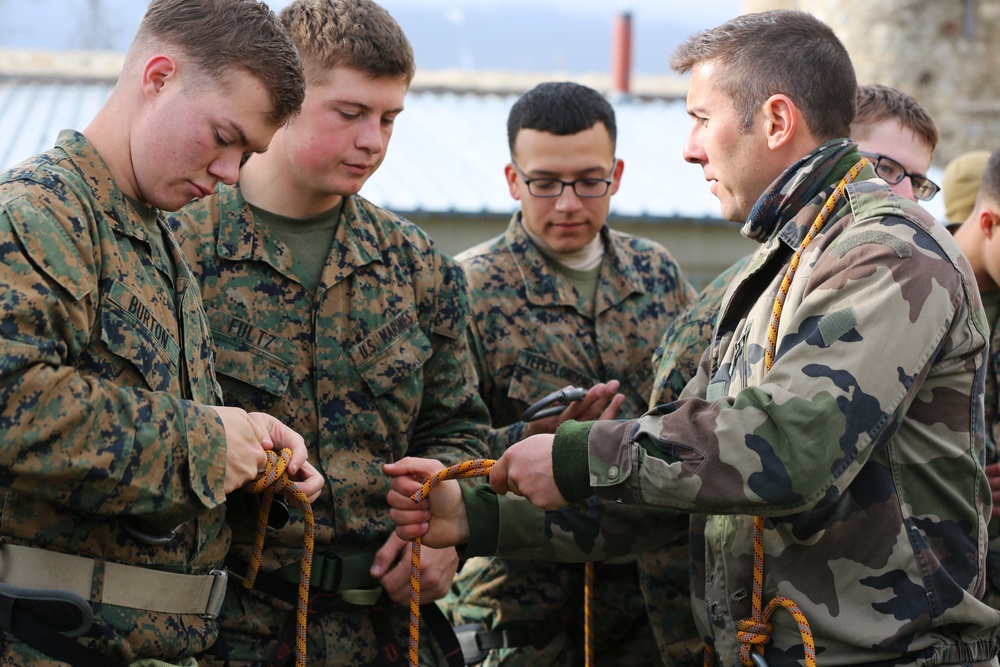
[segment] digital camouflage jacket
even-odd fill
[[[93,146],[79,132],[63,131],[54,149],[14,166],[0,177],[0,257],[2,325],[0,340],[0,426],[3,442],[0,464],[3,541],[184,574],[203,574],[220,566],[230,541],[223,519],[226,438],[222,424],[208,404],[219,402],[219,389],[212,369],[209,329],[196,283],[173,238],[164,233],[163,257]],[[97,605],[93,629],[84,642],[123,662],[149,657],[169,660],[189,657],[214,642],[216,624],[197,615],[173,615]],[[176,528],[176,538],[156,547],[135,541],[123,527],[128,523],[159,535]],[[3,654],[27,649],[23,645],[7,642]],[[34,665],[38,657],[21,657]]]
[[[348,554],[361,551],[373,555],[393,531],[386,499],[390,484],[382,465],[406,456],[433,458],[448,464],[484,457],[488,414],[476,391],[476,378],[465,335],[470,313],[466,284],[460,265],[437,249],[417,226],[357,196],[347,197],[317,292],[312,294],[294,276],[287,247],[257,222],[237,187],[221,187],[216,194],[187,206],[172,221],[199,278],[216,348],[216,366],[226,403],[275,415],[304,437],[312,460],[328,482],[313,507],[317,523],[317,553]],[[378,648],[366,615],[354,610],[321,622],[310,617],[310,633],[324,648],[309,648],[311,661],[328,655],[329,664],[366,665]],[[240,600],[224,608],[223,635],[237,650],[245,638],[230,633],[248,632],[266,647],[289,616],[290,607],[261,594],[239,590]],[[300,511],[292,506],[288,523],[266,540],[261,569],[266,572],[292,564],[296,582],[305,525]],[[257,502],[236,502],[229,510],[235,531],[233,553],[245,561],[250,557]],[[405,638],[407,613],[404,606],[391,604],[398,632]],[[250,654],[267,656],[269,648],[254,649]]]
[[[644,413],[653,384],[650,360],[661,334],[694,296],[668,250],[649,240],[603,228],[600,234],[605,247],[593,313],[590,302],[550,264],[528,237],[519,211],[513,216],[505,233],[457,256],[468,276],[473,307],[470,339],[479,374],[479,389],[492,415],[491,456],[498,458],[509,445],[523,437],[525,424],[519,420],[524,410],[537,400],[569,384],[588,389],[595,383],[618,379],[625,399],[620,415],[635,416]],[[583,568],[575,566],[471,558],[455,581],[458,594],[447,602],[457,623],[484,622],[496,627],[526,622],[542,623],[554,633],[560,627],[571,628],[538,651],[522,647],[517,663],[507,654],[501,664],[571,665],[583,659],[569,639],[582,625]],[[600,629],[595,636],[597,659],[610,650],[621,660],[645,663],[657,658],[634,562],[602,565],[595,576],[595,619]],[[676,587],[678,582],[664,576],[649,586]],[[686,586],[686,561],[676,574]]]
[[[587,389],[599,382],[618,379],[625,399],[620,414],[632,416],[644,413],[653,386],[650,359],[664,330],[695,296],[668,250],[649,240],[604,228],[600,232],[606,248],[596,295],[595,314],[570,281],[552,268],[524,231],[520,212],[514,214],[505,234],[457,255],[469,280],[474,315],[469,330],[479,378],[480,393],[489,408],[494,429],[490,436],[491,455],[498,458],[506,448],[523,437],[525,424],[519,418],[526,408],[541,398],[570,384]]]
[[[773,367],[764,374],[766,334],[784,271],[837,182],[860,157],[853,144],[845,140],[826,143],[787,171],[758,202],[743,231],[761,243],[727,291],[711,349],[681,400],[658,408],[636,421],[565,425],[556,436],[554,464],[557,483],[566,499],[577,503],[591,494],[626,505],[649,506],[665,536],[670,535],[672,508],[691,512],[695,620],[725,666],[739,664],[736,622],[751,616],[753,516],[764,516],[764,602],[780,594],[799,604],[811,626],[820,664],[942,664],[991,660],[996,656],[1000,615],[981,602],[990,495],[983,471],[982,398],[987,327],[970,267],[945,229],[919,207],[897,197],[866,166],[805,252],[785,297]],[[779,610],[765,655],[770,666],[800,664],[803,655],[798,628],[791,616]],[[650,536],[648,527],[628,540],[601,539],[614,552],[622,541],[635,550]],[[643,508],[626,510],[636,524]]]

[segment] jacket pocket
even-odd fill
[[[351,357],[357,371],[362,377],[374,396],[378,397],[401,384],[423,366],[433,353],[431,342],[420,328],[414,312],[410,309],[395,316],[350,350]]]
[[[215,352],[215,369],[223,388],[225,404],[250,409],[262,409],[273,403],[275,398],[285,395],[292,377],[297,355],[297,347],[290,341],[242,319],[210,307],[207,311]]]
[[[134,293],[123,283],[115,281],[101,310],[101,341],[110,353],[119,360],[119,370],[130,365],[136,370],[151,391],[170,391],[179,368],[180,348],[169,329],[157,319],[155,311],[138,295]],[[108,372],[106,377],[115,377],[118,373]]]

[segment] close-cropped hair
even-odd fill
[[[795,10],[773,10],[741,15],[715,28],[699,32],[686,39],[672,55],[671,66],[677,73],[686,73],[699,64],[709,62],[718,63],[717,81],[733,102],[739,118],[741,131],[747,133],[759,108],[771,95],[784,94],[800,109],[809,131],[821,141],[848,136],[855,113],[857,81],[849,53],[829,26],[807,13]]]
[[[272,103],[269,119],[276,125],[282,125],[299,112],[305,95],[305,81],[297,53],[276,15],[260,0],[152,0],[140,24],[126,60],[126,69],[151,49],[163,47],[175,47],[189,59],[200,78],[217,82],[224,81],[227,73],[240,69],[257,78],[267,89]]]
[[[512,107],[509,113],[507,126],[509,147],[512,152],[519,130],[530,129],[563,136],[572,135],[591,128],[599,122],[605,125],[614,148],[616,141],[616,123],[614,110],[605,97],[592,88],[571,82],[547,82],[538,85],[522,95]]]
[[[338,67],[348,67],[364,73],[373,78],[390,78],[403,80],[409,85],[415,73],[415,60],[411,44],[400,26],[386,10],[371,0],[296,0],[280,12],[281,21],[298,50],[308,81],[321,80],[327,72]]]
[[[985,167],[982,177],[979,193],[979,201],[985,200],[994,206],[1000,205],[1000,147],[992,151]]]
[[[895,88],[879,84],[869,84],[858,87],[856,115],[851,130],[851,135],[856,139],[865,137],[866,129],[878,123],[889,120],[896,120],[905,128],[911,130],[933,153],[938,141],[938,132],[935,124],[926,109],[908,94]]]

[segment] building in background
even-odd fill
[[[961,153],[980,149],[991,150],[1000,144],[1000,53],[995,44],[996,35],[1000,33],[1000,0],[877,0],[863,3],[831,2],[827,0],[744,0],[743,9],[748,12],[777,8],[789,8],[807,11],[830,25],[852,55],[859,83],[879,83],[895,87],[915,97],[932,114],[940,134],[940,139],[933,163],[942,166]]]
[[[517,203],[509,195],[503,169],[509,158],[505,125],[510,106],[521,93],[552,75],[418,71],[406,100],[406,110],[397,118],[389,156],[360,194],[422,226],[447,253],[454,254],[503,232]],[[618,156],[626,163],[622,186],[612,201],[609,224],[617,229],[651,238],[670,248],[693,284],[703,285],[754,246],[732,230],[733,223],[719,219],[719,202],[712,196],[700,168],[683,162],[680,151],[691,124],[685,106],[686,81],[677,77],[630,77],[629,91],[619,91],[613,102],[618,120]],[[0,167],[6,167],[50,147],[61,128],[84,129],[111,91],[121,66],[121,55],[89,52],[52,53],[0,51]],[[609,90],[611,74],[566,76],[597,89]]]

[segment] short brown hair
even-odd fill
[[[910,95],[893,87],[877,84],[871,84],[858,87],[857,102],[857,112],[851,128],[851,136],[857,139],[859,135],[864,136],[865,128],[886,120],[897,120],[901,126],[910,130],[933,152],[938,142],[938,131],[928,112]]]
[[[401,27],[385,9],[370,0],[296,0],[279,13],[287,32],[298,49],[307,77],[310,81],[321,79],[326,72],[337,67],[349,67],[365,73],[373,78],[402,78],[408,86],[415,74],[415,62],[412,47]]]
[[[716,61],[721,65],[720,85],[733,102],[740,119],[742,132],[748,132],[759,108],[771,95],[786,94],[802,111],[804,120],[811,133],[821,141],[847,136],[855,114],[856,78],[849,54],[829,26],[807,13],[795,10],[774,10],[741,15],[715,28],[699,32],[686,39],[676,50],[671,59],[671,67],[679,73],[685,73],[701,62]]]
[[[977,203],[984,201],[988,202],[994,206],[1000,205],[1000,147],[992,151],[984,169]]]
[[[257,0],[152,0],[140,24],[129,55],[133,58],[145,47],[156,44],[168,44],[180,49],[206,78],[220,81],[231,69],[243,69],[261,81],[269,92],[273,107],[269,118],[276,125],[282,125],[299,112],[305,95],[305,80],[296,50],[277,17],[264,3]]]

